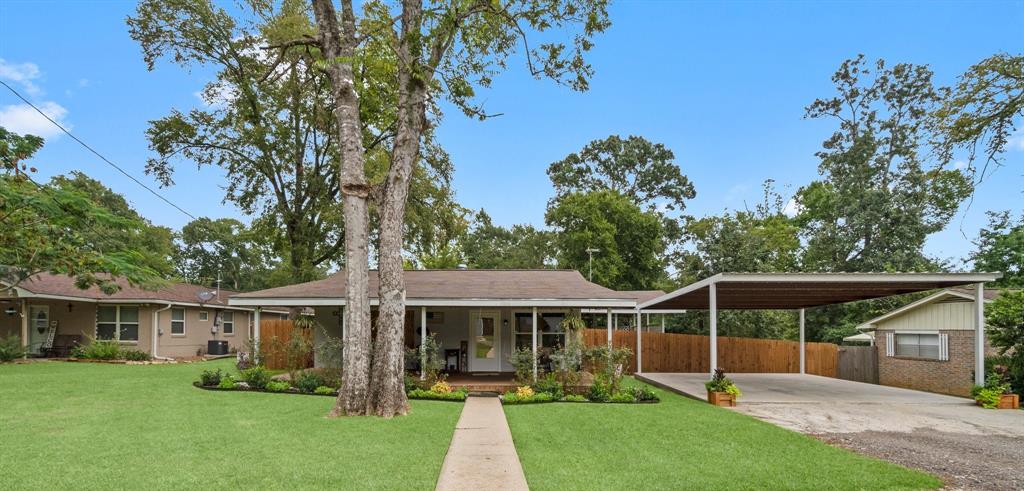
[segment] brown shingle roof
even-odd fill
[[[639,303],[656,298],[665,294],[666,292],[659,290],[624,290],[618,292],[626,295],[630,298],[634,298]]]
[[[72,277],[67,276],[43,273],[21,282],[18,286],[32,293],[39,295],[50,295],[74,297],[90,300],[148,300],[187,303],[200,303],[198,294],[203,291],[216,291],[216,289],[202,286],[182,283],[171,283],[157,290],[148,290],[133,286],[123,279],[114,280],[122,288],[117,292],[111,295],[104,294],[97,286],[84,290],[77,288]],[[221,289],[220,297],[202,303],[206,305],[227,306],[228,297],[237,292]]]
[[[629,292],[618,292],[590,282],[575,270],[406,270],[405,275],[407,298],[428,299],[613,299],[633,300],[635,296]],[[252,292],[233,295],[233,298],[340,298],[345,296],[344,271],[321,280]],[[370,270],[369,289],[371,298],[377,298],[378,278],[376,270]]]

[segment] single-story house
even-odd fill
[[[962,288],[952,288],[943,290],[863,323],[856,328],[864,334],[872,334],[878,351],[879,384],[963,396],[969,395],[974,381],[975,359],[975,292]],[[984,303],[991,303],[999,294],[999,290],[987,289],[984,293]],[[995,354],[986,337],[985,348],[986,355]]]
[[[227,297],[235,292],[182,283],[172,283],[157,290],[146,290],[119,280],[120,290],[110,296],[95,287],[84,290],[78,288],[70,276],[43,273],[32,277],[14,286],[0,285],[0,337],[21,336],[31,355],[46,355],[49,347],[64,348],[75,342],[86,343],[91,339],[115,340],[124,346],[146,352],[158,357],[187,357],[206,354],[209,340],[225,340],[230,348],[245,349],[253,333],[252,307],[228,306]],[[286,310],[276,309],[272,315],[288,315]]]
[[[613,326],[616,313],[626,312],[634,326],[640,317],[635,309],[640,299],[659,295],[664,292],[616,291],[588,281],[576,270],[487,270],[456,269],[452,270],[409,270],[405,272],[406,298],[405,343],[411,348],[419,345],[425,335],[436,335],[450,371],[468,373],[498,373],[514,371],[509,359],[514,348],[530,348],[542,352],[566,342],[560,323],[571,310],[594,313],[604,312],[606,325]],[[323,342],[326,336],[342,339],[345,328],[343,318],[346,290],[344,272],[338,272],[323,280],[233,295],[228,299],[231,306],[260,309],[273,306],[312,308],[320,328],[315,334],[316,343]],[[378,271],[370,270],[369,281],[371,309],[375,310],[378,303]],[[318,367],[326,364],[324,356],[319,350],[314,357]]]

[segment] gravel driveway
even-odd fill
[[[806,375],[786,374],[730,374],[744,394],[735,410],[772,423],[814,436],[831,444],[934,474],[943,479],[949,489],[987,489],[1024,490],[1024,410],[984,410],[966,399],[895,388]],[[698,398],[702,397],[704,374],[643,374],[643,378],[663,387]]]

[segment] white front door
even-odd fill
[[[43,305],[29,305],[29,351],[32,353],[39,353],[40,347],[47,338],[49,326],[49,306]]]
[[[500,327],[500,313],[492,311],[472,311],[470,315],[470,342],[469,365],[470,371],[500,371],[500,342],[501,338]]]

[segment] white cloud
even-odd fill
[[[0,79],[3,79],[15,82],[21,85],[26,92],[31,95],[41,94],[41,89],[32,81],[40,78],[41,73],[37,65],[31,62],[19,63],[12,63],[0,57]]]
[[[0,125],[10,131],[20,134],[30,134],[46,138],[52,138],[63,132],[27,104],[17,104],[0,107]],[[67,114],[67,109],[53,101],[46,101],[36,105],[48,116],[70,130],[71,126],[64,119]]]
[[[1019,129],[1012,135],[1008,138],[1007,145],[1007,149],[1013,150],[1024,151],[1024,129]]]
[[[790,217],[794,217],[802,211],[803,207],[793,198],[791,197],[784,207],[782,211],[786,216]]]
[[[90,80],[86,78],[80,78],[78,82],[78,86],[84,88],[89,86],[90,84]]]
[[[968,164],[963,161],[959,160],[955,162],[953,166],[955,170],[963,170],[967,168],[968,168]]]

